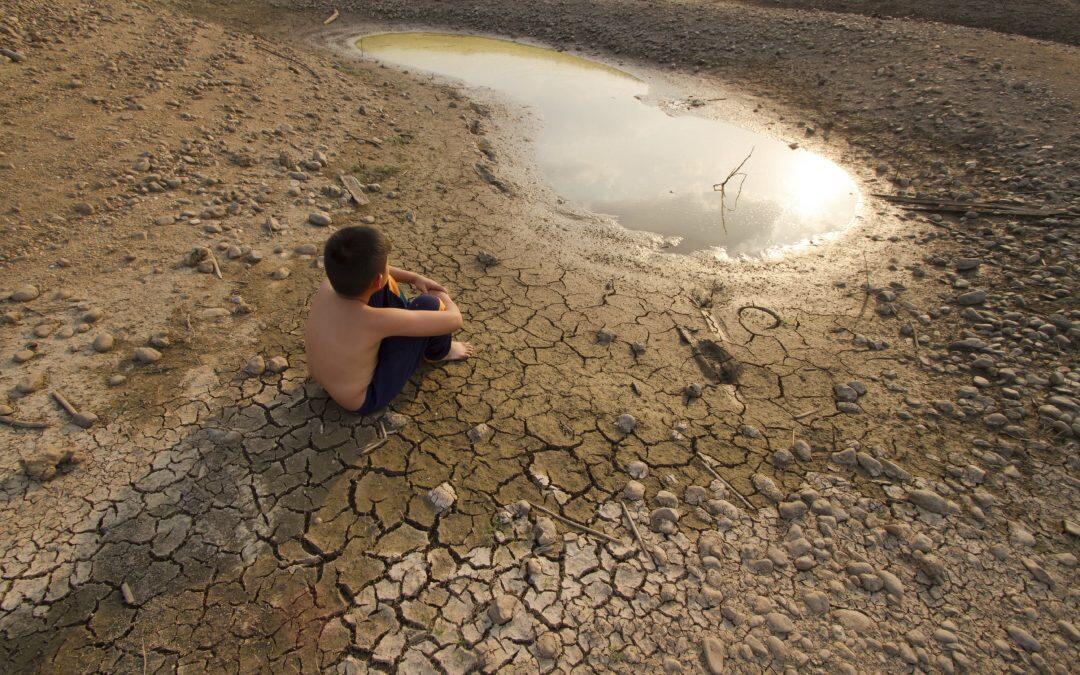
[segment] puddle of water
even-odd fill
[[[687,252],[718,247],[731,255],[754,255],[844,228],[852,221],[858,200],[856,185],[847,173],[827,159],[727,123],[689,115],[672,115],[637,98],[648,94],[647,83],[608,65],[568,54],[505,40],[461,35],[411,32],[368,35],[356,42],[364,55],[391,64],[457,79],[470,86],[490,88],[534,109],[541,123],[535,139],[536,161],[544,177],[560,197],[599,213],[612,215],[625,227],[683,239],[674,250]],[[741,171],[746,174],[740,195],[738,175],[728,183],[721,219],[721,194],[713,189],[753,150]]]

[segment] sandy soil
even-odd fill
[[[1,2],[0,287],[1,415],[50,425],[44,429],[0,425],[0,661],[17,671],[570,671],[986,671],[1067,670],[1077,655],[1076,558],[1077,310],[1076,303],[1076,48],[945,25],[714,3],[574,2],[492,3],[366,2],[325,28],[322,2],[311,12],[253,3]],[[345,39],[374,26],[441,26],[509,35],[600,56],[651,77],[670,102],[709,92],[726,95],[696,114],[725,116],[841,160],[870,192],[1012,200],[1064,211],[1039,219],[905,212],[868,196],[860,222],[839,238],[782,260],[737,262],[668,255],[656,240],[559,203],[530,168],[525,112],[456,87],[358,60]],[[378,420],[342,412],[306,377],[301,340],[305,302],[321,275],[316,252],[329,229],[310,224],[313,211],[331,214],[334,226],[373,221],[392,235],[399,264],[445,280],[467,313],[466,336],[482,350],[474,361],[429,370]],[[369,184],[369,206],[353,206],[340,189],[339,172]],[[55,391],[98,419],[83,430],[49,395]],[[521,503],[521,499],[615,537],[616,544]],[[721,366],[725,354],[741,367],[735,379]]]

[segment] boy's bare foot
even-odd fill
[[[474,349],[472,345],[466,342],[452,341],[449,351],[443,361],[450,361],[464,360],[470,358],[474,353]]]

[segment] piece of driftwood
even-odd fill
[[[568,518],[539,504],[531,503],[532,507],[562,522],[575,528],[615,544],[624,545],[623,541],[605,533]]]
[[[0,423],[2,423],[16,428],[37,429],[42,429],[50,427],[51,425],[45,422],[28,421],[19,419],[6,415],[0,415]]]
[[[624,502],[619,502],[623,512],[630,526],[632,532],[639,546],[656,568],[658,566],[650,548],[645,543],[636,524]]]
[[[339,176],[339,180],[348,192],[355,203],[359,206],[365,206],[369,204],[369,200],[366,196],[358,179],[351,175],[347,174],[343,174]]]
[[[72,422],[83,429],[87,429],[97,422],[98,418],[94,413],[82,413],[66,399],[61,392],[54,390],[49,393],[72,418]]]
[[[932,198],[918,198],[872,192],[872,196],[880,198],[890,202],[899,204],[912,210],[917,210],[943,212],[957,212],[962,213],[970,211],[987,215],[1004,215],[1022,217],[1045,217],[1063,215],[1068,213],[1065,209],[1055,208],[1037,208],[1000,202],[958,202]]]
[[[320,79],[318,73],[311,67],[299,60],[264,46],[256,42],[252,42],[254,47],[260,50],[273,55],[290,62],[298,66],[303,68],[311,74],[315,79]]]
[[[733,493],[738,496],[743,503],[750,509],[754,509],[753,505],[740,492],[735,489],[731,483],[721,476],[713,467],[709,459],[704,454],[699,451],[695,450],[695,454],[700,460],[708,472],[716,479],[720,481]]]
[[[738,190],[735,197],[734,203],[730,210],[734,211],[741,193],[747,174],[741,171],[742,168],[752,155],[754,150],[753,146],[748,154],[727,176],[724,180],[719,183],[713,185],[713,190],[720,192],[721,199],[720,204],[721,225],[725,233],[727,233],[725,212],[728,210],[725,203],[726,197],[726,188],[729,181],[736,177],[741,177]]]
[[[332,13],[325,21],[324,19],[323,25],[328,25],[338,19],[340,15],[339,9],[334,8]]]

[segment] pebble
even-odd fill
[[[639,501],[643,499],[646,489],[643,484],[635,480],[631,480],[626,485],[623,491],[623,497],[628,500],[633,501]]]
[[[279,267],[272,271],[269,275],[271,279],[276,280],[283,280],[289,277],[291,272],[288,267]]]
[[[643,462],[639,460],[633,460],[627,464],[626,469],[627,473],[634,479],[643,479],[648,475],[649,471],[648,466]]]
[[[61,449],[49,444],[40,443],[26,456],[20,459],[20,465],[25,474],[31,478],[41,481],[51,480],[64,468],[68,465],[73,465],[82,461],[83,457],[79,450]]]
[[[156,349],[149,347],[139,347],[134,350],[133,355],[134,360],[138,363],[152,363],[158,361],[162,358],[162,354]]]
[[[481,423],[470,429],[465,433],[468,439],[472,444],[489,442],[494,436],[494,430],[485,423]]]
[[[561,644],[557,636],[554,633],[548,632],[543,634],[537,639],[536,644],[537,655],[542,659],[546,659],[550,660],[558,657],[561,651]]]
[[[275,356],[268,360],[266,364],[267,370],[272,373],[278,374],[284,372],[289,367],[289,363],[286,357],[282,356]]]
[[[99,353],[104,353],[112,350],[115,344],[115,339],[109,332],[103,332],[96,336],[92,344],[94,350]]]
[[[724,647],[720,640],[710,636],[707,636],[703,638],[702,647],[706,667],[710,675],[721,675],[726,672]]]
[[[36,299],[41,294],[36,286],[27,284],[19,287],[11,294],[10,299],[16,302],[27,302]]]
[[[107,384],[111,387],[118,386],[126,382],[127,378],[126,376],[119,374],[114,374],[107,379]]]
[[[12,358],[15,363],[24,363],[34,358],[35,352],[29,349],[24,349],[15,352]]]
[[[309,214],[308,218],[308,222],[316,226],[324,227],[332,224],[332,217],[328,213],[321,211],[316,211]]]
[[[536,521],[534,529],[534,537],[537,544],[541,547],[546,547],[555,543],[558,539],[558,532],[554,523],[550,518],[544,517],[539,517]]]
[[[632,415],[628,414],[622,414],[616,419],[615,424],[620,431],[625,434],[629,434],[633,432],[636,426],[637,422],[636,418]]]
[[[925,510],[935,513],[944,515],[950,513],[950,506],[947,500],[936,493],[932,491],[924,489],[911,490],[907,495],[907,500]]]
[[[266,369],[266,363],[264,359],[261,355],[255,355],[244,365],[243,373],[249,376],[256,377],[263,374]]]
[[[783,499],[783,494],[772,479],[760,473],[756,473],[752,475],[751,480],[756,490],[761,494],[774,503],[780,503]]]
[[[17,393],[24,395],[30,394],[39,390],[44,387],[45,382],[43,373],[31,373],[25,376],[17,382],[15,388]]]
[[[445,482],[433,489],[428,494],[428,501],[436,512],[440,513],[450,508],[457,501],[457,496],[453,487],[449,483]]]
[[[1031,635],[1028,631],[1016,624],[1006,624],[1005,629],[1012,641],[1027,651],[1036,652],[1041,651],[1042,648],[1040,642]]]

